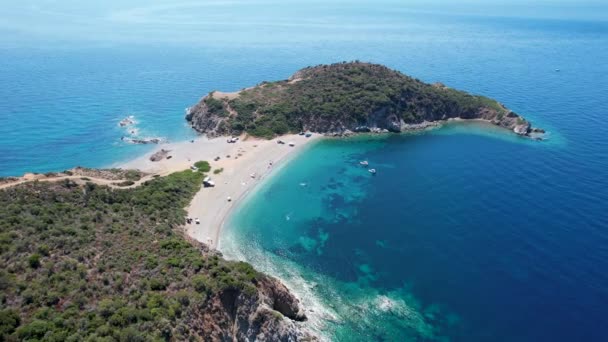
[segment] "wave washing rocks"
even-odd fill
[[[119,122],[119,126],[122,127],[130,126],[131,125],[135,124],[134,116],[132,115],[129,116],[123,119]]]
[[[133,144],[158,144],[164,141],[162,138],[155,137],[151,137],[141,138],[136,136],[139,134],[139,129],[135,127],[130,127],[137,123],[134,116],[131,115],[126,117],[119,122],[119,126],[123,128],[127,128],[127,133],[131,136],[122,136],[121,141]]]
[[[122,136],[121,139],[122,141],[134,144],[158,144],[164,141],[160,138],[131,138]]]

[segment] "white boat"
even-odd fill
[[[367,170],[372,174],[376,174],[376,169],[372,169],[374,168]]]
[[[198,218],[194,218],[196,219],[194,220],[196,224],[200,224],[200,220]]]
[[[288,145],[292,147],[296,145],[295,144],[294,142],[289,142]]]
[[[369,165],[368,161],[364,160],[365,161],[360,161],[360,165],[366,166]]]

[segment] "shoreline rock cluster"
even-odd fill
[[[124,137],[125,136],[121,137],[121,140],[129,143],[138,144],[158,144],[162,142],[162,139],[158,138],[134,138]]]

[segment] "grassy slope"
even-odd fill
[[[245,291],[255,291],[254,282],[259,275],[249,264],[229,262],[215,256],[202,254],[200,249],[186,240],[174,229],[184,223],[185,207],[200,186],[203,174],[186,171],[150,181],[137,188],[126,190],[114,190],[89,183],[83,187],[69,182],[49,183],[30,183],[0,191],[0,340],[42,339],[52,341],[111,340],[154,340],[199,338],[205,334],[193,324],[210,296],[224,289],[235,288]]]

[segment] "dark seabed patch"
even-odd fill
[[[591,184],[563,180],[562,175],[564,146],[556,143],[538,143],[507,135],[486,135],[484,126],[459,124],[420,134],[323,141],[289,164],[252,196],[232,218],[221,245],[228,256],[244,258],[282,278],[305,298],[304,303],[323,303],[327,312],[315,307],[327,328],[336,340],[432,340],[483,341],[499,336],[507,340],[539,340],[600,334],[590,323],[604,320],[598,305],[606,299],[606,289],[593,284],[607,284],[605,274],[596,272],[598,263],[608,265],[608,257],[600,243],[608,238],[601,228],[606,219],[599,203],[588,200],[603,198]],[[364,159],[380,171],[373,177],[357,162]],[[297,186],[303,178],[316,185],[315,191]],[[575,321],[587,330],[554,323]],[[292,213],[288,222],[281,213]],[[564,194],[583,194],[564,198]],[[577,222],[576,230],[568,222]]]

